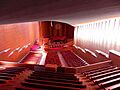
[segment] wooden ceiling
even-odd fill
[[[120,16],[119,14],[120,10],[120,0],[0,0],[0,23],[12,23],[19,22],[34,21],[38,20],[36,21],[52,20],[65,22],[73,25],[75,24],[79,24],[79,23],[88,21],[101,19],[116,16]]]

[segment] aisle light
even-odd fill
[[[93,55],[93,56],[97,57],[97,55],[93,52],[86,48],[85,47],[85,51],[87,51]]]
[[[95,51],[104,55],[108,58],[110,56],[108,54],[99,50],[95,50]]]
[[[11,49],[9,48],[5,50],[3,51],[6,52],[7,52]]]
[[[13,56],[14,51],[13,51],[8,55],[9,58],[12,54]]]
[[[21,52],[23,49],[23,47],[21,47],[18,52]]]
[[[21,48],[19,47],[14,50],[19,50]]]
[[[43,51],[42,53],[42,57],[40,62],[39,65],[44,65],[45,64],[45,60],[47,55],[47,53]]]
[[[0,51],[0,54],[2,54],[7,52],[11,49],[9,48],[7,49],[6,49],[2,51]]]
[[[120,52],[119,52],[115,50],[109,50],[109,52],[111,52],[119,56],[120,56]]]
[[[79,49],[83,52],[86,53],[85,50],[80,47],[77,48]]]

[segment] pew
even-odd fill
[[[119,67],[111,66],[111,65],[108,67],[109,66],[100,68],[87,71],[81,73],[83,74],[87,77],[95,83],[93,84],[95,84],[99,85],[102,90],[104,88],[106,90],[120,90],[120,68]]]
[[[102,87],[106,88],[120,83],[120,78],[115,78],[117,79],[113,79],[105,82],[103,83],[98,84]]]
[[[55,72],[43,71],[33,71],[32,75],[33,74],[47,74],[58,75],[63,74],[61,75],[68,76],[73,76],[75,75],[71,73],[67,73]]]
[[[78,80],[79,79],[74,76],[74,77],[65,76],[67,77],[60,75],[51,75],[53,74],[49,75],[43,74],[40,75],[36,74],[38,75],[32,74],[30,76],[43,77],[49,77],[49,76],[53,78],[57,78],[66,79],[74,80]]]
[[[5,84],[7,82],[5,80],[1,79],[0,80],[0,84]]]
[[[89,77],[101,74],[109,72],[116,70],[119,70],[120,68],[116,67],[114,68],[105,70],[98,72],[86,75]]]
[[[108,90],[120,90],[120,83],[113,85],[104,89]]]
[[[94,73],[106,70],[114,68],[114,66],[106,66],[108,67],[104,67],[100,68],[87,71],[86,71],[82,73],[86,75],[89,74]]]
[[[85,49],[86,55],[86,59],[85,60],[90,64],[96,63],[100,61],[97,60],[97,55],[95,53],[88,49]]]
[[[118,73],[120,73],[120,70],[116,70],[111,72],[110,72],[98,75],[91,77],[89,78],[93,80],[100,78],[106,77],[106,76]]]
[[[69,50],[65,51],[61,51],[61,53],[65,61],[69,67],[76,67],[85,66],[87,64],[82,60],[80,59],[82,58],[77,57],[74,53]]]
[[[99,83],[101,83],[102,81],[102,83],[113,79],[118,78],[120,77],[120,73],[116,74],[115,74],[108,76],[98,79],[94,80],[94,82]]]
[[[46,89],[58,89],[71,90],[80,90],[80,88],[71,87],[65,86],[59,86],[46,84],[36,84],[32,83],[28,82],[30,83],[26,82],[22,82],[21,84],[24,86],[33,88]]]
[[[44,80],[52,81],[59,82],[69,82],[73,83],[82,84],[82,82],[78,80],[74,80],[66,79],[59,79],[61,78],[57,79],[50,77],[37,77],[33,76],[29,76],[27,77],[31,79]]]
[[[84,60],[86,60],[86,53],[84,49],[79,47],[72,47],[72,51],[74,52],[80,57]]]
[[[32,88],[31,88],[23,86],[18,86],[14,88],[16,89],[14,90],[41,90],[38,88],[39,89],[35,88],[34,89]]]
[[[65,86],[72,87],[81,88],[85,88],[86,86],[81,84],[69,83],[71,82],[67,83],[69,82],[57,82],[53,81],[41,80],[29,79],[25,79],[25,82],[35,83],[40,84],[46,84],[60,86]]]
[[[0,73],[0,76],[7,76],[12,77],[16,77],[16,74],[12,74],[10,73],[11,74],[5,73]]]
[[[7,80],[12,80],[12,78],[7,76],[0,76],[0,79]]]
[[[56,65],[61,66],[61,63],[58,56],[57,52],[51,52],[53,51],[49,52],[48,52],[46,57],[45,64],[58,64]]]

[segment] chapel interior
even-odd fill
[[[0,0],[0,90],[54,90],[58,89],[69,90],[120,90],[120,0]]]

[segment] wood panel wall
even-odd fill
[[[29,22],[27,23],[22,23],[10,24],[0,25],[0,53],[1,51],[0,56],[0,60],[11,61],[16,61],[16,62],[20,60],[26,53],[28,53],[29,50],[31,46],[37,38],[38,40],[39,38],[39,23],[37,22]],[[7,52],[2,52],[7,49],[11,49]]]
[[[74,35],[74,27],[68,24],[59,22],[51,21],[44,21],[39,23],[40,27],[40,33],[41,31],[40,36],[40,37],[45,38],[55,37],[60,36],[65,36],[69,39],[73,39]],[[42,32],[42,36],[41,34]]]

